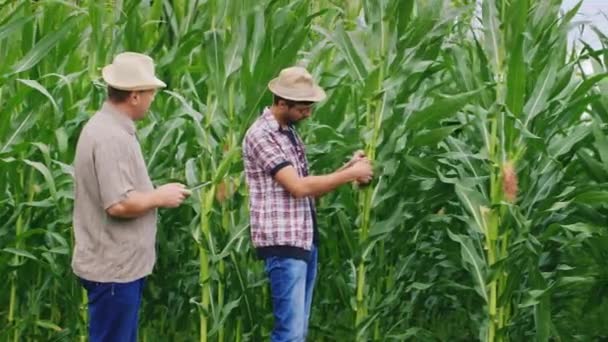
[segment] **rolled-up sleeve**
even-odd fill
[[[122,139],[107,139],[97,142],[94,148],[94,163],[101,199],[103,206],[106,210],[112,206],[126,199],[129,192],[134,190],[134,180],[133,169],[130,164],[131,160],[129,153],[130,149],[127,142]]]
[[[262,131],[247,137],[246,142],[247,146],[246,147],[250,154],[250,158],[260,165],[265,172],[274,177],[278,171],[287,166],[292,164],[288,159],[270,132]]]

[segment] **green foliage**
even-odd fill
[[[138,135],[154,184],[177,180],[192,186],[209,181],[180,209],[160,211],[157,266],[146,287],[139,334],[142,341],[266,341],[273,324],[269,291],[261,262],[256,259],[249,240],[247,196],[239,150],[244,132],[271,98],[265,84],[285,66],[304,64],[328,91],[328,98],[300,128],[315,174],[335,171],[355,150],[363,148],[374,161],[377,177],[368,188],[344,187],[319,201],[321,238],[319,274],[311,320],[310,341],[388,340],[457,341],[598,340],[608,337],[606,315],[608,292],[607,254],[608,145],[607,50],[568,51],[566,34],[576,10],[559,14],[561,0],[485,0],[476,14],[473,1],[411,0],[308,1],[302,0],[0,1],[0,234],[0,292],[0,340],[23,341],[86,339],[86,296],[70,270],[73,157],[79,131],[106,98],[99,71],[116,53],[127,50],[149,53],[158,61],[158,74],[170,87],[158,94],[148,117],[138,124]],[[504,166],[512,165],[518,179],[516,200],[509,199]],[[596,70],[592,76],[581,73],[581,62],[591,62]]]

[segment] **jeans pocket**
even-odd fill
[[[270,272],[276,264],[277,262],[277,257],[272,256],[264,259],[264,263],[265,267],[264,268],[266,273],[269,274]]]

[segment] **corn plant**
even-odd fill
[[[379,339],[383,334],[378,320],[379,310],[385,304],[379,294],[393,291],[395,266],[385,261],[386,244],[384,240],[391,237],[391,231],[400,225],[404,212],[398,211],[390,213],[390,208],[401,194],[390,190],[389,179],[395,178],[399,163],[398,156],[405,144],[404,135],[408,129],[425,127],[429,112],[450,110],[442,103],[435,107],[416,110],[406,105],[414,97],[422,98],[430,95],[429,90],[438,85],[441,80],[438,58],[441,46],[449,30],[449,18],[454,18],[446,3],[437,1],[415,7],[413,2],[363,1],[360,6],[362,16],[337,21],[332,32],[320,30],[338,50],[343,58],[339,63],[347,72],[335,72],[342,82],[348,82],[351,96],[356,100],[345,107],[345,120],[352,119],[355,124],[355,133],[359,135],[359,144],[366,150],[366,155],[381,167],[377,183],[360,190],[358,201],[358,247],[355,252],[356,281],[354,299],[354,323],[357,339]],[[369,264],[373,264],[374,277],[387,273],[386,281],[380,281],[370,284],[366,281]],[[425,133],[416,137],[420,139],[439,139]],[[379,228],[388,223],[392,225]],[[391,17],[388,13],[397,14]]]
[[[555,229],[587,224],[587,220],[577,217],[575,204],[590,195],[583,188],[571,186],[579,180],[571,172],[582,162],[575,156],[593,130],[580,116],[596,98],[588,92],[605,74],[583,79],[577,75],[578,52],[567,52],[567,28],[578,8],[560,16],[560,1],[539,2],[523,0],[511,2],[501,1],[484,1],[482,5],[481,29],[471,32],[475,38],[465,47],[453,45],[449,67],[460,87],[469,90],[485,88],[476,101],[471,101],[458,120],[463,127],[463,133],[449,137],[442,147],[446,151],[442,181],[453,185],[465,214],[458,218],[469,224],[468,234],[450,233],[450,237],[460,244],[463,263],[472,274],[477,292],[482,296],[486,309],[479,338],[488,341],[518,340],[526,338],[525,321],[533,322],[534,337],[541,342],[557,335],[551,317],[551,295],[561,287],[573,286],[578,280],[560,276],[560,265],[552,265],[546,254],[556,247],[550,241],[560,234]]]
[[[338,1],[234,0],[0,1],[0,204],[0,279],[0,341],[87,340],[87,297],[70,270],[73,154],[77,138],[86,120],[100,107],[105,97],[99,71],[116,53],[127,50],[149,53],[157,62],[157,72],[169,87],[158,94],[148,117],[138,124],[138,135],[153,182],[181,181],[191,187],[205,183],[182,208],[159,211],[157,267],[146,283],[139,331],[141,341],[266,341],[273,324],[269,285],[249,241],[247,199],[239,148],[245,130],[272,99],[265,86],[284,66],[305,65],[330,95],[316,109],[311,119],[298,127],[307,144],[313,174],[335,171],[356,149],[364,149],[374,163],[377,177],[370,185],[345,187],[319,200],[320,262],[309,336],[313,341],[422,340],[598,340],[606,337],[606,235],[607,151],[606,52],[586,46],[582,51],[568,50],[567,33],[575,12],[560,13],[560,0],[484,0],[477,11],[475,1],[424,0]],[[595,74],[581,74],[582,62],[594,64]]]

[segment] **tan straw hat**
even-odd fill
[[[277,78],[273,79],[268,85],[268,87],[272,93],[282,98],[293,101],[312,102],[318,102],[324,100],[326,97],[325,91],[315,83],[311,75],[305,68],[296,66],[294,67],[290,67],[282,70]]]
[[[102,70],[102,76],[104,81],[110,86],[117,89],[130,91],[145,90],[149,90],[166,87],[166,84],[155,76],[155,68],[153,59],[146,55],[132,52],[125,52],[115,56],[112,64],[105,66]]]

